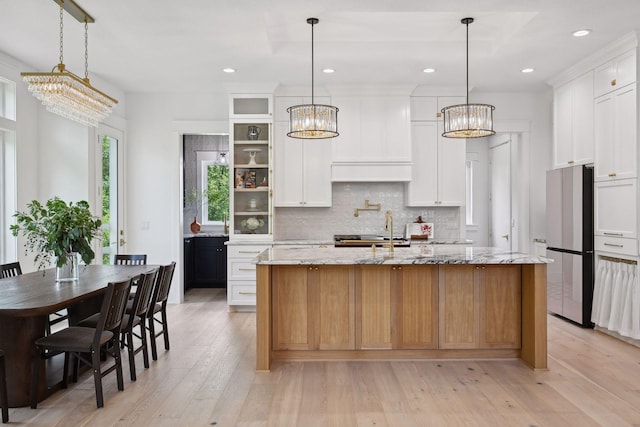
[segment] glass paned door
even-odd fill
[[[96,253],[96,260],[101,260],[101,264],[112,264],[114,255],[123,250],[126,243],[124,233],[123,214],[124,210],[123,197],[123,178],[124,152],[122,131],[101,125],[98,134],[97,167],[98,199],[101,203],[101,210],[97,215],[101,215],[103,232],[102,243],[98,249],[100,253]]]

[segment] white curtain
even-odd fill
[[[592,315],[592,321],[599,326],[617,332],[621,335],[640,340],[640,285],[638,281],[638,274],[637,265],[626,262],[620,262],[599,258],[596,269]]]

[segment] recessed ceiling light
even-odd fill
[[[224,67],[223,72],[228,73],[235,73],[236,71],[235,69],[231,68],[225,68]]]
[[[520,71],[523,73],[531,73],[535,71],[535,69],[533,68],[525,68]]]
[[[587,29],[582,29],[580,30],[574,31],[573,34],[574,37],[581,37],[589,35],[591,32],[591,30]]]
[[[335,69],[330,68],[326,68],[322,70],[325,73],[330,74],[335,72]]]
[[[426,68],[422,71],[425,73],[434,73],[436,70],[433,68]]]

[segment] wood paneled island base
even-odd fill
[[[396,249],[395,253],[367,256],[369,249],[316,249],[314,254],[305,250],[269,249],[257,259],[257,371],[269,371],[272,360],[505,359],[520,358],[533,369],[547,369],[546,290],[546,259],[521,254],[501,253],[492,248],[472,248],[483,255],[471,256],[466,252],[453,264],[452,259],[461,249],[432,248],[443,253],[427,257],[413,248]]]

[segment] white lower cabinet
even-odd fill
[[[597,250],[629,255],[638,255],[637,238],[637,179],[625,179],[623,180],[595,182],[595,245]]]
[[[262,252],[267,249],[271,248],[271,244],[241,244],[229,242],[227,246],[227,298],[230,312],[234,310],[234,306],[255,306],[256,302],[256,265],[252,261]]]
[[[406,185],[406,206],[461,206],[465,204],[466,186],[465,177],[466,139],[447,139],[441,136],[442,130],[442,122],[412,122],[412,153],[413,161],[411,181]]]

